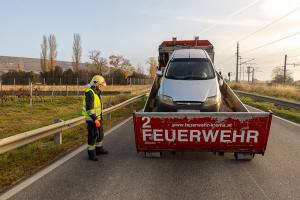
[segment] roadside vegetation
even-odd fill
[[[56,96],[53,100],[50,95],[50,97],[45,97],[44,102],[35,102],[32,107],[27,103],[10,101],[1,106],[0,117],[0,139],[17,134],[23,132],[38,128],[48,125],[53,124],[55,119],[59,119],[66,120],[77,117],[81,115],[82,96]],[[132,95],[128,94],[122,94],[118,95],[108,96],[103,96],[104,108],[113,105],[117,104],[123,101],[132,97]]]
[[[269,86],[265,84],[251,84],[233,83],[229,83],[231,88],[235,90],[239,90],[256,94],[280,98],[292,101],[300,102],[300,88],[295,87],[297,86],[293,86],[275,85]]]
[[[239,96],[242,102],[246,104],[257,108],[262,110],[267,111],[271,110],[274,114],[281,117],[297,123],[300,124],[300,110],[295,109],[291,109],[287,107],[281,106],[276,105],[272,103],[261,101],[252,99],[252,98],[241,96]]]
[[[44,166],[45,166],[56,160],[86,142],[87,133],[85,124],[82,124],[64,132],[63,133],[63,144],[59,145],[54,143],[53,136],[48,137],[27,145],[0,155],[0,192],[3,192],[4,190],[36,172]],[[45,125],[53,121],[52,120],[53,116],[63,117],[66,119],[80,116],[78,106],[81,105],[81,99],[77,98],[74,98],[66,104],[61,100],[54,105],[48,106],[44,104],[40,106],[35,106],[32,111],[27,107],[20,113],[18,109],[14,109],[13,106],[8,109],[11,115],[7,121],[13,124],[8,129],[6,124],[5,126],[1,123],[1,128],[6,127],[4,128],[14,131],[14,129],[19,130],[7,135],[12,135],[26,129],[28,130]],[[105,116],[104,125],[105,131],[132,115],[132,111],[141,109],[145,103],[145,99],[143,99],[117,110],[112,113]],[[119,97],[116,101],[116,97],[106,97],[106,102],[111,98],[115,105],[119,101],[123,101],[126,99]],[[19,113],[23,115],[18,118],[15,118]],[[2,118],[7,117],[2,115]]]

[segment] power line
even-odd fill
[[[300,9],[300,6],[292,10],[280,17],[272,21],[266,25],[255,31],[243,37],[238,41],[240,41],[244,40],[256,34],[257,33],[262,31],[266,29],[274,24],[278,22],[295,12]],[[234,43],[229,46],[229,45],[226,47],[221,49],[221,50],[226,49],[230,47],[235,46],[236,43]]]
[[[254,48],[249,50],[247,50],[241,53],[248,53],[261,48],[268,46],[275,43],[283,40],[294,36],[300,34],[300,30],[299,32],[292,34],[276,40],[271,42],[269,42],[265,44]]]
[[[229,56],[219,61],[217,59],[215,63],[221,63],[219,64],[223,63],[222,64],[226,63],[231,60],[235,58],[235,55],[230,55],[232,56]]]
[[[274,20],[268,24],[257,30],[247,35],[239,40],[240,41],[244,40],[261,31],[266,29],[272,25],[278,22],[286,17],[300,9],[300,6],[296,8],[287,13],[280,17]]]
[[[235,16],[241,13],[247,9],[254,5],[259,1],[262,1],[260,0],[255,0],[253,1],[249,4],[244,7],[243,7],[235,12],[232,13],[226,17],[224,18],[226,19],[230,19],[230,18]],[[199,35],[200,35],[212,29],[218,25],[219,23],[217,22],[207,28],[200,32]]]

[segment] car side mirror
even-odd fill
[[[163,74],[162,70],[157,70],[156,74],[158,77],[162,77],[163,75]]]

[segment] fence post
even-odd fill
[[[77,76],[77,97],[79,94],[79,80]]]
[[[15,79],[14,77],[14,90],[16,90],[16,86]]]
[[[44,85],[46,85],[45,78],[44,76],[43,82],[44,80]]]
[[[32,81],[30,84],[30,106],[32,106]]]
[[[66,96],[68,96],[68,85],[66,85]]]
[[[62,144],[62,131],[60,131],[54,134],[54,143],[57,144]],[[54,119],[54,123],[64,122],[63,121],[62,119]]]
[[[51,97],[51,102],[53,102],[54,93],[54,89],[55,83],[53,83]]]
[[[114,83],[114,78],[112,76],[112,85],[114,84],[113,81]]]
[[[60,86],[62,84],[61,79],[60,77]]]

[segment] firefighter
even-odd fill
[[[103,140],[104,136],[103,127],[103,120],[102,115],[103,105],[101,97],[101,88],[106,86],[105,79],[99,75],[95,75],[87,86],[87,87],[83,101],[82,113],[85,117],[87,125],[88,133],[88,155],[90,160],[94,161],[98,160],[96,156],[102,154],[106,154],[109,152],[103,148]]]

